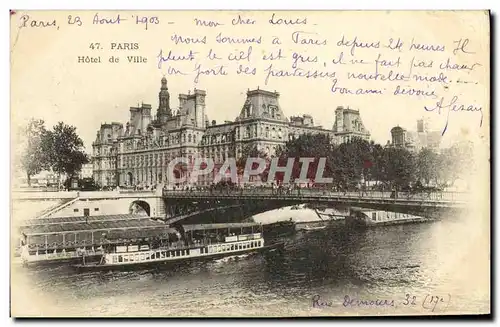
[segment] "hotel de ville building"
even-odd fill
[[[93,144],[93,179],[101,186],[116,187],[127,187],[134,186],[147,187],[168,182],[167,168],[170,161],[177,157],[185,157],[192,163],[196,157],[212,158],[217,166],[222,164],[226,158],[240,158],[249,146],[254,146],[272,156],[278,147],[302,134],[325,134],[335,143],[346,142],[355,136],[369,140],[370,135],[363,124],[358,110],[340,107],[335,109],[335,122],[332,129],[325,129],[314,125],[313,119],[309,114],[287,118],[279,103],[279,93],[257,89],[248,91],[244,102],[235,121],[227,121],[221,125],[209,120],[206,108],[206,91],[195,89],[193,93],[178,94],[179,107],[172,111],[167,83],[167,79],[162,77],[158,100],[158,107],[154,115],[150,103],[130,108],[130,120],[124,124],[116,122],[101,124]],[[209,176],[200,176],[197,185],[208,185],[213,179]]]

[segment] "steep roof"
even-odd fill
[[[236,121],[241,120],[252,118],[264,118],[287,122],[288,120],[284,114],[279,104],[278,97],[279,99],[279,93],[273,92],[258,89],[256,90],[248,91],[246,100],[241,110],[239,115],[236,119]]]

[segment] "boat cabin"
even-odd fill
[[[129,230],[112,230],[105,236],[108,243],[108,245],[104,247],[107,252],[132,252],[153,250],[164,247],[182,247],[182,241],[179,233],[176,229],[167,227],[159,229]]]
[[[149,231],[157,231],[160,233],[167,233],[168,226],[162,222],[153,220],[145,216],[128,214],[126,215],[108,215],[84,217],[66,217],[33,219],[25,222],[18,229],[20,236],[19,247],[33,255],[37,253],[46,253],[73,252],[83,248],[91,249],[115,243],[120,243],[125,238],[131,239]]]
[[[264,248],[264,240],[262,236],[262,225],[253,223],[228,223],[224,224],[208,224],[182,225],[183,238],[174,228],[167,229],[167,233],[160,235],[147,235],[143,233],[134,238],[129,235],[119,236],[113,232],[107,237],[114,242],[103,257],[103,264],[108,265],[124,265],[154,262],[179,260],[220,255],[229,255],[233,253],[244,253]],[[115,241],[121,241],[120,245]]]
[[[189,244],[200,244],[204,245],[218,243],[224,243],[260,239],[262,238],[263,225],[256,223],[250,222],[248,223],[223,223],[205,224],[183,225],[182,226],[186,239]]]

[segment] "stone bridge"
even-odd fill
[[[429,217],[441,216],[445,212],[461,211],[468,208],[468,195],[464,193],[446,192],[425,193],[381,192],[334,192],[315,189],[304,189],[281,193],[276,190],[263,188],[257,189],[198,191],[178,191],[164,190],[163,195],[167,217],[166,222],[171,224],[188,217],[188,212],[203,212],[219,208],[235,212],[236,207],[243,215],[255,214],[282,207],[306,203],[315,205],[342,208],[352,207],[399,212]],[[178,212],[185,213],[179,216]]]
[[[133,191],[123,190],[99,192],[13,192],[13,201],[57,201],[52,207],[46,209],[39,217],[60,217],[90,215],[105,215],[130,213],[135,206],[141,207],[149,216],[161,219],[170,224],[188,221],[197,222],[197,217],[206,214],[212,216],[211,221],[223,219],[236,220],[259,213],[287,206],[306,203],[339,208],[356,207],[407,213],[429,217],[441,215],[445,211],[458,211],[466,209],[468,204],[468,195],[464,193],[445,192],[412,194],[408,193],[374,192],[349,192],[351,193],[325,191],[317,189],[306,189],[296,190],[286,193],[280,193],[275,190],[263,188],[237,190],[189,191],[156,190],[152,191]]]

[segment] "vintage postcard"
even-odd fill
[[[490,314],[490,12],[484,11],[35,11],[10,10],[11,119],[11,315],[15,317],[249,317],[453,315]]]

